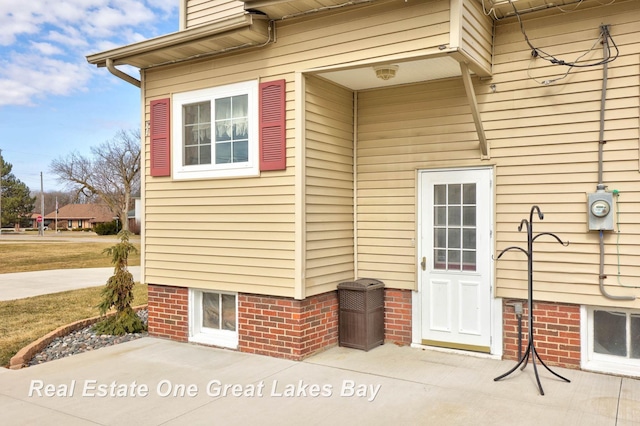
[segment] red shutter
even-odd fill
[[[260,145],[260,171],[279,170],[286,170],[286,164],[285,112],[285,80],[276,81],[261,83],[259,92],[260,94],[259,98],[260,118],[259,123]]]
[[[151,176],[170,176],[171,172],[170,161],[170,98],[155,100],[150,102],[150,154]]]

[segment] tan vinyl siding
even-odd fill
[[[353,192],[353,96],[352,92],[317,78],[307,78],[305,99],[306,153],[306,291],[308,296],[335,289],[339,282],[353,279],[354,275]]]
[[[146,120],[149,101],[186,91],[250,80],[287,78],[287,171],[265,173],[260,178],[183,181],[149,177],[149,144],[145,146],[146,277],[148,282],[294,297],[296,283],[295,253],[305,243],[306,295],[318,294],[353,276],[381,278],[389,288],[417,289],[416,227],[416,170],[495,164],[495,250],[527,243],[517,227],[534,203],[546,214],[543,221],[535,220],[535,232],[554,232],[571,243],[567,248],[542,237],[535,246],[535,299],[594,305],[640,307],[640,300],[628,304],[603,298],[598,289],[598,232],[587,232],[586,193],[596,190],[598,137],[602,67],[574,69],[568,77],[548,86],[534,82],[560,77],[565,70],[533,58],[515,19],[496,22],[492,80],[473,79],[483,124],[491,149],[491,160],[481,161],[478,138],[461,78],[456,78],[357,93],[357,257],[358,271],[353,272],[353,148],[351,92],[306,75],[305,113],[295,114],[294,73],[387,58],[438,53],[438,46],[449,43],[449,1],[374,2],[354,10],[349,8],[277,22],[277,43],[188,63],[145,70]],[[532,43],[563,59],[574,60],[593,46],[594,52],[582,60],[601,57],[602,47],[595,43],[601,23],[611,24],[611,33],[622,55],[609,65],[604,156],[604,184],[620,191],[620,259],[623,284],[640,286],[640,158],[640,50],[638,1],[620,1],[604,6],[589,1],[569,15],[553,10],[525,15],[523,24]],[[526,297],[526,259],[515,252],[494,263],[498,297]],[[304,242],[296,241],[295,152],[295,117],[305,117],[305,223]],[[470,56],[490,65],[486,21],[474,6],[464,2],[463,18],[476,24],[464,35],[463,49]],[[611,294],[640,295],[640,289],[620,289],[617,283],[616,234],[606,232],[606,288]]]
[[[445,167],[468,160],[475,163],[479,157],[479,146],[472,118],[461,78],[443,81],[358,93],[357,199],[358,203],[358,276],[382,279],[388,287],[411,289],[416,288],[416,170],[422,168]]]
[[[145,70],[146,121],[150,100],[166,97],[172,94],[259,78],[263,81],[287,78],[287,171],[269,172],[258,178],[185,181],[149,177],[149,142],[145,146],[146,200],[145,210],[146,234],[146,279],[151,283],[287,296],[295,296],[295,242],[294,75],[292,71],[332,65],[349,61],[406,53],[437,51],[437,47],[448,39],[448,1],[432,2],[377,2],[351,13],[347,8],[329,16],[278,22],[278,42],[259,49],[246,50],[203,60]],[[324,84],[312,79],[309,96],[306,131],[309,155],[306,161],[307,178],[308,223],[306,227],[307,249],[306,294],[313,294],[332,289],[341,281],[353,278],[353,188],[351,181],[353,140],[348,92],[335,87],[325,91]],[[264,249],[265,241],[275,241],[274,250]],[[323,86],[321,95],[329,98],[321,102],[316,91]],[[338,111],[345,111],[338,118],[331,115]],[[331,119],[331,134],[325,124]]]
[[[145,258],[146,278],[149,283],[252,293],[257,292],[283,296],[294,296],[294,181],[293,140],[287,146],[287,171],[263,172],[261,177],[251,178],[173,181],[169,178],[149,178],[149,144],[145,148],[146,183],[145,214]],[[209,86],[196,78],[187,85],[180,85],[180,91],[201,89]],[[152,92],[164,92],[163,97],[177,91],[176,86],[166,85]],[[287,109],[292,108],[292,83],[287,86]],[[153,72],[146,71],[151,81],[155,81]],[[263,81],[279,79],[284,76],[274,76]],[[250,79],[247,73],[239,78],[243,80]],[[220,80],[222,84],[239,81]],[[155,82],[169,81],[159,77]],[[288,130],[294,123],[287,122]],[[156,77],[166,75],[160,71]]]
[[[598,283],[599,232],[587,230],[587,212],[586,193],[596,191],[600,103],[603,73],[602,66],[572,70],[568,77],[549,85],[540,85],[527,76],[527,71],[540,82],[559,77],[567,70],[552,66],[540,59],[533,60],[517,21],[497,24],[493,80],[478,85],[477,92],[493,160],[497,162],[496,193],[496,244],[498,250],[514,245],[526,245],[526,235],[517,232],[519,221],[528,216],[531,205],[538,204],[545,215],[544,221],[534,219],[534,232],[556,232],[561,239],[570,241],[569,247],[562,247],[551,238],[542,237],[534,244],[535,298],[545,300],[594,305],[640,307],[640,301],[630,302],[614,301],[601,296]],[[581,9],[571,14],[527,17],[523,23],[528,36],[534,45],[562,59],[573,60],[593,46],[599,34],[599,26],[604,23],[611,25],[611,34],[620,50],[620,57],[610,64],[605,119],[604,182],[611,190],[620,189],[620,243],[621,283],[640,286],[640,252],[637,243],[640,237],[640,174],[638,170],[639,112],[640,102],[640,43],[637,38],[640,13],[637,2],[631,1],[608,6]],[[526,297],[526,258],[514,252],[496,262],[497,295],[503,297]],[[616,233],[605,232],[605,280],[607,292],[614,295],[640,295],[639,289],[621,289],[617,281]],[[602,58],[602,46],[598,42],[585,61]],[[488,84],[495,84],[496,92],[492,94]]]
[[[493,21],[489,16],[485,15],[480,5],[474,0],[463,0],[462,11],[462,39],[461,48],[464,53],[475,61],[487,74],[491,74],[492,64],[492,43]]]
[[[242,2],[234,0],[186,0],[186,29],[209,23],[244,13],[244,6]]]

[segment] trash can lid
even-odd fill
[[[343,289],[360,290],[362,291],[375,289],[379,288],[384,287],[384,283],[380,280],[369,278],[362,278],[354,281],[343,282],[338,285],[338,289]]]

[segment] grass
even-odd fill
[[[80,320],[100,315],[96,307],[100,299],[101,286],[10,301],[0,301],[0,366],[6,366],[12,356],[25,346],[61,326]],[[101,267],[112,267],[109,257],[102,253],[105,248],[113,246],[116,242],[112,236],[108,242],[90,242],[79,240],[75,242],[55,242],[39,241],[34,235],[34,241],[0,241],[0,273],[23,272],[56,269],[67,269]],[[147,285],[136,284],[134,288],[134,305],[147,304]],[[130,266],[140,265],[140,253],[131,255],[128,262]],[[136,242],[136,249],[141,249]]]
[[[0,301],[0,366],[7,366],[11,358],[23,347],[61,326],[80,320],[100,315],[96,306],[99,302],[101,286],[82,289],[9,301]],[[134,305],[147,304],[147,285],[136,284],[134,288]]]
[[[5,273],[35,271],[57,269],[88,268],[111,267],[110,258],[101,253],[105,248],[113,246],[115,242],[106,242],[102,243],[94,242],[21,242],[0,243],[0,274]],[[139,253],[130,257],[129,266],[140,266],[140,258]],[[140,251],[140,245],[136,243],[136,248]]]

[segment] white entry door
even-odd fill
[[[422,317],[421,331],[422,344],[482,352],[491,352],[491,249],[493,204],[492,189],[492,168],[438,171],[420,171],[420,257],[419,262]]]

